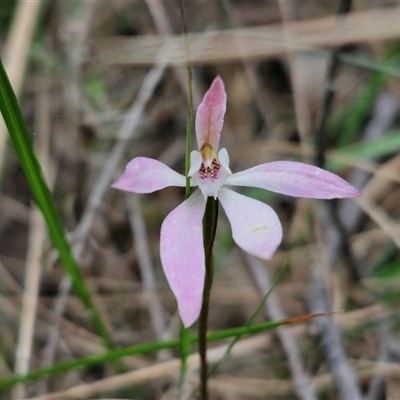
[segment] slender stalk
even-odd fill
[[[185,165],[186,186],[185,189],[185,200],[190,196],[190,178],[188,174],[190,167],[190,155],[192,143],[192,132],[193,110],[193,74],[192,67],[190,62],[188,45],[187,40],[187,32],[185,10],[183,0],[180,0],[180,9],[181,17],[182,35],[185,54],[186,67],[188,76],[188,102],[187,115],[186,138]],[[181,342],[181,365],[179,383],[180,394],[182,393],[186,375],[187,367],[187,360],[190,353],[190,341],[189,330],[183,326],[182,323],[180,336]]]
[[[264,296],[243,327],[248,327],[252,326],[255,319],[260,313],[264,307],[267,300],[276,287],[281,281],[285,272],[286,272],[288,268],[288,264],[289,263],[285,262],[278,271],[276,276],[269,289]],[[230,343],[223,356],[213,367],[209,372],[208,376],[215,374],[222,364],[226,361],[229,356],[231,351],[237,342],[241,339],[243,335],[237,335],[231,343]]]
[[[187,68],[188,70],[188,103],[187,124],[186,147],[185,167],[186,183],[185,194],[185,198],[188,198],[190,194],[190,178],[188,174],[190,167],[190,155],[191,149],[192,143],[191,145],[192,132],[193,110],[193,72],[189,64]]]
[[[201,367],[200,368],[200,384],[201,400],[208,400],[208,395],[207,382],[208,378],[207,355],[207,329],[209,305],[213,276],[214,268],[212,251],[215,238],[218,214],[218,201],[212,197],[208,197],[207,203],[203,221],[203,228],[205,255],[205,268],[206,268],[202,307],[199,319],[199,351]]]
[[[193,109],[193,72],[191,62],[190,63],[189,50],[187,40],[187,31],[185,11],[183,0],[180,0],[181,23],[182,29],[182,34],[185,56],[185,63],[188,76],[188,103],[187,118],[186,141],[185,170],[186,182],[185,198],[188,198],[190,194],[190,178],[188,174],[190,167],[190,156],[192,141],[192,131]]]
[[[189,329],[185,328],[183,324],[181,324],[180,336],[179,341],[180,339],[180,357],[181,363],[179,381],[179,391],[180,395],[183,392],[187,369],[187,361],[190,354],[190,349],[191,345]]]
[[[10,378],[4,379],[0,377],[0,393],[22,382],[34,381],[59,374],[74,370],[78,368],[87,367],[91,365],[98,365],[117,360],[123,357],[129,356],[149,354],[166,349],[173,349],[181,346],[181,339],[177,338],[164,341],[160,341],[138,345],[121,349],[113,350],[72,360],[33,370],[25,375],[15,375]],[[245,335],[254,334],[274,329],[282,325],[288,325],[298,323],[306,322],[312,318],[321,316],[321,314],[309,315],[306,320],[300,318],[278,321],[270,321],[247,327],[230,328],[222,331],[211,332],[207,336],[207,341],[216,341],[223,340],[241,335]],[[198,336],[189,336],[189,344],[198,343],[199,339]]]

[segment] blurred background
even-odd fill
[[[285,271],[254,322],[293,318],[320,312],[339,311],[334,315],[241,338],[228,358],[210,378],[210,399],[399,399],[400,395],[399,287],[400,261],[399,199],[400,11],[398,1],[230,0],[185,0],[183,16],[179,1],[12,1],[0,2],[0,52],[30,131],[40,163],[84,277],[117,348],[179,337],[180,325],[175,301],[162,272],[159,256],[159,236],[162,220],[184,197],[183,189],[171,188],[149,195],[128,194],[109,188],[131,158],[138,156],[157,158],[182,174],[184,169],[188,79],[184,61],[192,62],[195,109],[217,73],[224,79],[228,100],[221,146],[228,148],[233,172],[272,160],[296,160],[318,165],[335,172],[366,193],[358,199],[331,201],[298,199],[254,189],[240,189],[242,193],[270,204],[281,218],[285,239],[271,262],[262,262],[239,251],[232,239],[229,224],[221,210],[215,247],[215,274],[211,302],[209,331],[243,326],[266,295],[279,271]],[[0,382],[17,374],[106,351],[52,246],[43,220],[32,200],[30,190],[5,128],[0,126],[1,191],[0,196]],[[152,354],[126,357],[119,363],[84,366],[19,385],[0,394],[0,399],[177,399],[179,350],[165,350]],[[197,398],[193,391],[198,385],[197,360],[192,356],[183,398]],[[221,359],[223,342],[210,343],[210,363]],[[188,53],[181,35],[186,28]]]

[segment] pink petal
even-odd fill
[[[223,125],[223,119],[226,109],[226,105],[227,97],[222,79],[218,76],[217,76],[206,93],[201,103],[198,107],[196,115],[195,127],[198,147],[200,151],[204,143],[208,143],[217,151],[219,145],[220,135]]]
[[[356,197],[363,193],[351,185],[338,176],[332,173],[311,165],[297,162],[283,161],[278,161],[259,165],[254,167],[232,175],[226,179],[225,184],[230,185],[256,187],[296,197],[304,197],[324,199]]]
[[[269,206],[257,200],[252,199],[237,193],[224,187],[221,189],[218,197],[231,224],[233,238],[237,245],[247,252],[258,257],[267,260],[271,258],[282,240],[282,227],[278,217],[274,210]]]
[[[186,183],[186,178],[159,161],[144,157],[137,157],[129,162],[124,172],[114,183],[111,187],[118,189],[136,193],[151,193],[169,186],[177,186],[184,187]]]
[[[179,313],[185,327],[188,327],[196,321],[201,311],[205,274],[205,258],[203,240],[203,234],[202,221],[206,204],[206,200],[198,189],[191,196],[169,214],[164,221],[161,228],[160,253],[163,268],[168,282],[177,300]]]

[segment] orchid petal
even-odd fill
[[[205,259],[203,239],[203,231],[202,222],[206,204],[206,200],[199,190],[197,191],[169,214],[164,221],[161,228],[160,253],[162,264],[168,283],[176,298],[178,306],[179,313],[185,327],[188,327],[196,321],[201,311],[205,274]]]
[[[227,172],[229,175],[232,174],[231,169],[230,171],[229,164],[230,162],[228,153],[226,149],[224,148],[223,148],[219,151],[218,156],[218,158],[221,165]]]
[[[177,186],[184,187],[186,184],[186,178],[159,161],[150,158],[142,157],[137,157],[129,162],[124,172],[114,183],[111,187],[118,189],[136,193],[151,193],[169,186]]]
[[[363,193],[338,176],[332,173],[311,165],[297,162],[285,161],[278,161],[259,165],[249,169],[231,175],[227,177],[225,184],[230,185],[256,187],[296,197],[303,197],[325,199],[355,197]]]
[[[188,176],[191,177],[197,172],[200,170],[202,163],[202,157],[201,153],[195,150],[191,152],[190,157],[190,168],[188,172]]]
[[[282,240],[282,227],[278,217],[274,210],[269,206],[257,200],[252,199],[237,193],[224,187],[221,189],[218,197],[231,225],[233,238],[237,245],[247,252],[251,254],[266,260],[271,258]]]
[[[198,146],[199,151],[205,143],[210,144],[214,150],[217,150],[219,145],[220,135],[223,125],[223,119],[226,109],[226,105],[227,97],[222,79],[218,76],[217,76],[206,93],[201,103],[198,107],[196,115],[195,127]]]

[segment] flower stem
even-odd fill
[[[188,76],[188,103],[186,135],[185,170],[186,182],[185,195],[185,199],[189,198],[190,192],[190,178],[188,174],[190,167],[190,157],[192,138],[193,105],[193,71],[189,55],[189,49],[187,39],[187,33],[186,20],[185,9],[183,0],[180,0],[181,23],[182,27],[182,34],[185,56],[185,60],[186,68]]]
[[[199,320],[199,351],[201,366],[200,372],[201,392],[201,400],[208,400],[208,393],[207,386],[208,374],[207,361],[206,357],[207,353],[207,328],[209,304],[213,277],[213,272],[214,268],[212,251],[215,238],[217,224],[218,210],[218,201],[212,197],[208,197],[206,208],[203,220],[203,230],[205,254],[205,268],[206,268],[202,307]]]
[[[185,61],[188,77],[188,104],[187,115],[186,138],[185,163],[185,175],[186,177],[185,200],[190,196],[190,178],[188,174],[190,167],[190,155],[192,143],[193,106],[193,72],[189,54],[189,49],[187,41],[187,31],[185,9],[183,0],[179,0],[181,19],[182,35],[185,54]],[[187,369],[187,360],[190,353],[190,346],[191,348],[189,330],[181,324],[181,366],[179,384],[179,394],[183,393]]]

